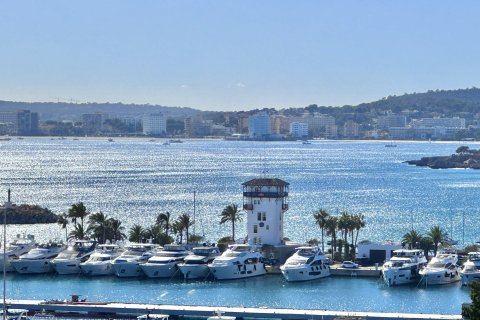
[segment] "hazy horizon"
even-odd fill
[[[27,102],[115,102],[187,107],[212,111],[236,111],[267,107],[277,109],[306,106],[312,104],[331,106],[355,105],[380,99],[386,96],[440,89],[452,89],[478,87],[480,45],[475,40],[480,24],[477,15],[480,5],[477,1],[439,2],[433,0],[393,2],[348,0],[340,2],[314,1],[193,1],[98,1],[22,0],[2,3],[0,14],[0,33],[5,45],[0,52],[2,75],[0,79],[0,100]]]

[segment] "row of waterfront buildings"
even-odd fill
[[[180,127],[169,131],[167,127],[168,115],[159,112],[144,114],[140,116],[118,116],[99,112],[80,115],[80,119],[70,121],[72,126],[80,127],[82,133],[90,135],[100,135],[106,133],[106,119],[119,121],[132,129],[130,133],[141,134],[149,136],[166,136],[167,134],[188,137],[202,137],[217,136],[257,140],[279,140],[288,138],[299,139],[316,138],[339,139],[445,139],[454,138],[458,132],[468,130],[472,125],[467,126],[465,118],[453,117],[412,118],[404,114],[389,114],[377,117],[372,124],[359,123],[353,120],[338,121],[335,117],[328,115],[306,113],[300,116],[290,116],[279,114],[270,114],[266,112],[225,114],[222,124],[210,119],[204,119],[201,113],[172,120],[182,123]],[[42,124],[38,113],[26,110],[0,112],[0,135],[39,135],[47,133],[41,131]]]

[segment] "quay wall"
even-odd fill
[[[421,314],[399,313],[357,312],[302,309],[257,308],[229,307],[192,306],[176,305],[138,304],[117,303],[69,302],[34,300],[7,300],[7,304],[9,308],[18,309],[27,309],[31,311],[39,311],[44,310],[48,312],[67,312],[87,314],[94,314],[97,318],[99,314],[112,315],[134,315],[136,316],[149,313],[152,314],[163,314],[180,317],[181,316],[204,317],[214,316],[218,311],[227,316],[233,316],[239,318],[285,319],[290,320],[298,319],[313,320],[367,319],[382,320],[396,320],[400,319],[417,320],[445,320],[449,319],[454,320],[458,320],[462,319],[461,315]]]

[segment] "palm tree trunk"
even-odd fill
[[[232,241],[235,242],[235,224],[233,220],[232,223]]]
[[[325,251],[324,246],[324,228],[321,228],[321,233],[322,241],[321,239],[322,243],[322,252],[323,252]]]

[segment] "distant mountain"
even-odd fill
[[[170,107],[155,105],[148,105],[113,103],[70,103],[60,102],[56,103],[52,102],[33,102],[35,103],[20,102],[0,101],[0,111],[15,111],[21,109],[26,109],[39,113],[41,120],[75,120],[80,119],[81,115],[87,113],[93,113],[100,112],[120,116],[140,116],[146,113],[150,113],[161,112],[172,118],[189,116],[201,112],[192,108],[180,107]]]

